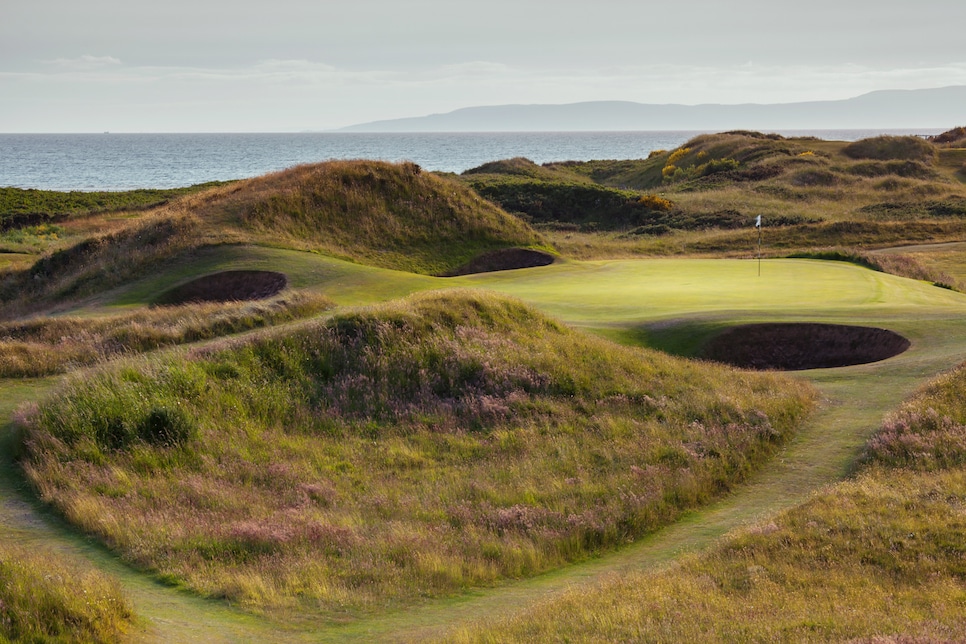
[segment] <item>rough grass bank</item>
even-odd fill
[[[320,295],[300,291],[290,293],[266,301],[192,304],[145,309],[134,313],[102,317],[40,317],[25,321],[0,324],[0,377],[37,377],[63,373],[70,369],[91,365],[121,354],[134,354],[169,346],[204,340],[279,324],[314,315],[335,306],[330,300]]]
[[[637,573],[611,578],[590,591],[572,592],[543,604],[510,622],[467,630],[451,638],[463,642],[617,641],[814,642],[838,641],[897,642],[963,641],[966,636],[966,427],[966,369],[966,364],[933,382],[887,418],[879,432],[867,444],[864,469],[854,479],[840,484],[766,523],[725,540],[710,552],[685,559],[680,565],[660,574]]]
[[[23,419],[27,427],[25,470],[38,491],[73,523],[100,538],[130,561],[206,595],[224,597],[257,611],[311,609],[324,618],[373,611],[541,572],[638,538],[729,489],[761,464],[803,422],[813,403],[813,391],[800,381],[684,361],[654,352],[622,347],[573,331],[517,302],[487,295],[448,291],[340,315],[302,327],[183,356],[129,362],[77,378]]]

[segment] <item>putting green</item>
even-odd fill
[[[562,263],[544,268],[478,275],[461,279],[466,284],[492,289],[524,299],[570,322],[581,325],[626,324],[691,317],[776,318],[786,319],[869,318],[900,316],[915,311],[938,313],[966,307],[966,295],[939,288],[926,283],[876,272],[847,263],[788,259],[763,261],[759,277],[755,260],[660,259]]]
[[[556,263],[550,266],[448,278],[436,278],[360,265],[310,253],[259,247],[227,246],[206,250],[180,263],[178,267],[143,280],[115,296],[114,304],[130,305],[147,302],[170,284],[213,272],[229,270],[276,270],[286,273],[293,286],[321,291],[341,305],[369,304],[407,295],[416,291],[456,287],[485,288],[517,297],[579,327],[628,326],[687,318],[750,320],[838,320],[904,317],[909,315],[942,316],[966,306],[966,295],[921,282],[865,269],[848,263],[795,259],[766,260],[761,263],[761,275],[755,260],[685,259],[646,259]]]

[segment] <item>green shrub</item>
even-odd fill
[[[150,410],[137,426],[137,436],[151,445],[166,447],[179,446],[197,437],[198,427],[190,416],[182,408],[157,407]]]

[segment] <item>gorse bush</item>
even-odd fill
[[[176,358],[121,364],[74,381],[39,408],[29,421],[25,469],[34,485],[71,520],[139,564],[206,594],[227,597],[257,611],[303,604],[333,612],[381,606],[532,575],[637,538],[724,491],[758,467],[806,417],[814,396],[802,382],[689,363],[656,353],[620,347],[572,331],[517,302],[492,296],[458,292],[421,295],[400,303],[348,313],[282,333]]]
[[[66,192],[0,187],[0,231],[65,220],[71,216],[98,213],[145,209],[162,205],[175,198],[224,184],[224,182],[210,182],[189,187],[163,190],[155,189],[144,189],[114,192],[88,192],[76,191]]]

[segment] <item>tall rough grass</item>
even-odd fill
[[[31,642],[116,642],[132,627],[133,612],[115,580],[53,552],[0,543],[0,641]]]
[[[538,573],[633,540],[718,495],[759,466],[808,414],[813,394],[800,381],[684,362],[657,353],[621,347],[572,331],[512,300],[466,293],[425,294],[397,304],[350,313],[288,333],[191,354],[191,358],[132,362],[77,379],[28,417],[26,472],[41,494],[75,524],[97,536],[137,564],[210,596],[226,597],[254,610],[312,607],[330,616],[342,611],[373,610]]]
[[[0,324],[0,377],[36,377],[62,373],[72,368],[91,365],[117,355],[139,353],[167,346],[199,341],[269,326],[311,316],[335,305],[326,297],[305,292],[294,292],[265,301],[213,304],[193,304],[171,307],[154,308],[134,313],[105,317],[39,317],[28,321]]]
[[[606,579],[593,589],[570,592],[536,606],[513,620],[461,630],[447,639],[460,642],[645,641],[773,642],[778,641],[964,641],[966,637],[966,430],[966,364],[934,381],[887,418],[879,432],[868,441],[864,469],[855,479],[840,484],[766,523],[731,537],[707,553],[686,558],[678,566],[658,574],[635,573]]]
[[[933,270],[922,264],[916,257],[906,254],[879,254],[857,249],[840,248],[816,252],[796,253],[789,255],[792,257],[817,259],[829,261],[845,261],[878,271],[912,279],[927,281],[939,286],[961,291],[965,288],[954,278],[946,273]]]

